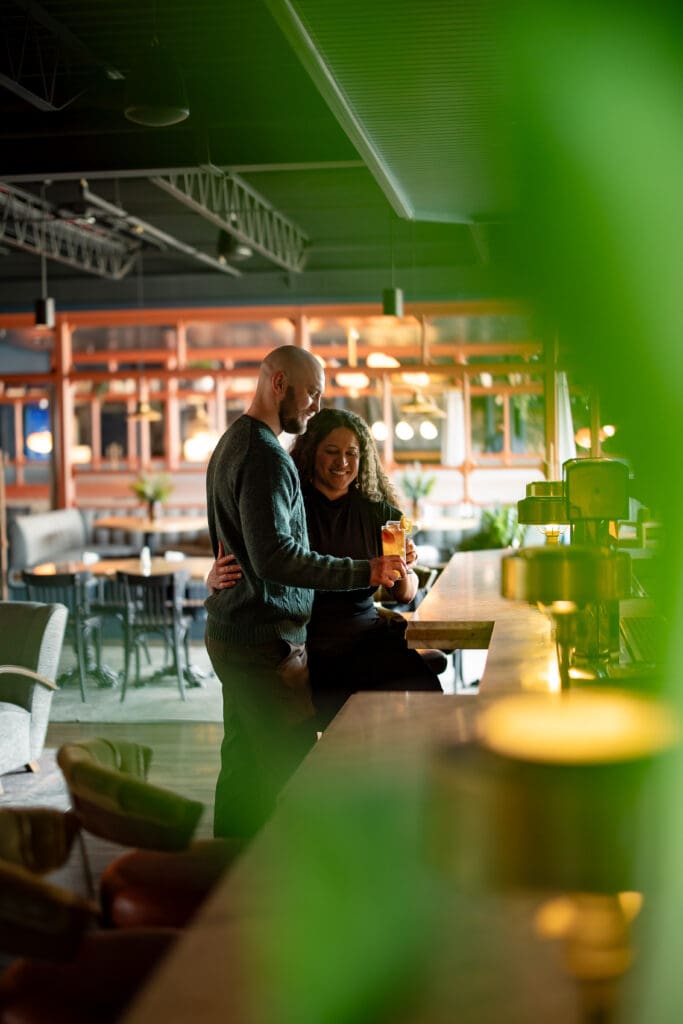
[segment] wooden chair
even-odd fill
[[[124,672],[121,697],[124,701],[129,678],[131,657],[135,652],[136,664],[136,681],[140,682],[140,647],[144,645],[151,634],[161,636],[172,658],[172,668],[177,678],[181,699],[185,699],[184,671],[189,662],[189,635],[192,619],[183,612],[184,591],[188,576],[182,572],[148,576],[121,572],[117,572],[117,581],[122,585],[124,601]]]
[[[89,587],[92,581],[92,573],[85,571],[68,573],[44,574],[23,570],[22,578],[27,588],[27,596],[30,601],[53,603],[58,602],[68,609],[68,618],[65,637],[70,640],[77,658],[77,669],[64,674],[59,679],[60,685],[76,673],[79,681],[82,700],[87,701],[86,682],[90,661],[88,643],[90,639],[95,639],[96,661],[96,668],[101,666],[101,618],[91,612]]]

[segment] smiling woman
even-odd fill
[[[325,409],[312,418],[305,433],[298,437],[291,452],[302,482],[310,543],[314,550],[339,557],[368,558],[381,553],[381,527],[386,520],[402,520],[402,512],[396,507],[397,497],[383,469],[367,423],[353,413],[337,409]],[[320,727],[324,727],[352,693],[358,690],[441,690],[438,679],[417,652],[408,649],[404,641],[405,623],[399,616],[387,620],[375,608],[375,587],[338,593],[316,592],[307,637],[311,687]],[[408,575],[394,584],[391,597],[401,602],[410,602],[416,594],[418,582],[410,567],[417,561],[414,545],[407,540]]]

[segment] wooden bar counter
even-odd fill
[[[498,693],[529,686],[521,658],[546,667],[554,655],[549,626],[538,611],[497,598],[501,551],[456,555],[410,625],[411,644],[491,647],[480,696],[421,693],[358,693],[348,701],[285,788],[274,815],[222,881],[124,1019],[126,1024],[215,1024],[324,1024],[331,1022],[378,1024],[524,1024],[535,1020],[566,1024],[577,1019],[576,993],[561,968],[558,948],[535,935],[533,918],[540,896],[495,892],[462,893],[439,861],[426,827],[431,757],[440,746],[472,740],[479,709],[497,700]]]
[[[556,654],[550,620],[537,609],[524,603],[505,599],[500,594],[501,560],[508,550],[484,550],[455,554],[409,622],[406,633],[407,645],[413,648],[464,649],[488,649],[485,671],[480,682],[480,692],[487,695],[524,690],[556,690],[559,686]]]
[[[492,698],[415,693],[358,693],[350,699],[286,787],[274,816],[222,881],[124,1018],[125,1024],[264,1024],[345,1022],[379,1024],[526,1024],[530,1021],[575,1022],[577,1013],[575,992],[560,968],[558,948],[535,935],[532,919],[540,897],[489,893],[465,894],[435,866],[424,828],[424,792],[430,753],[439,744],[471,739],[478,707]]]

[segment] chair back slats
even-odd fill
[[[129,664],[133,651],[139,652],[139,645],[150,634],[158,634],[164,638],[172,655],[181,698],[185,699],[183,675],[186,667],[181,660],[181,642],[185,650],[185,660],[188,660],[188,639],[189,621],[183,614],[184,590],[190,575],[186,571],[172,572],[149,576],[118,571],[116,578],[123,591],[124,601],[124,625],[125,665],[121,699],[124,700],[128,681]],[[139,678],[139,653],[136,656]]]
[[[88,614],[88,585],[92,579],[92,574],[88,571],[70,573],[42,574],[32,572],[26,570],[21,574],[27,588],[27,595],[29,600],[47,603],[60,603],[65,605],[69,611],[71,617],[81,617]]]
[[[94,583],[92,573],[87,570],[69,573],[44,574],[24,570],[21,574],[27,589],[27,596],[30,601],[64,604],[68,611],[66,634],[75,649],[78,665],[76,672],[78,677],[82,700],[86,701],[86,677],[88,669],[88,657],[87,641],[93,633],[97,633],[97,661],[99,669],[100,647],[99,632],[101,623],[98,617],[91,614],[90,603],[90,593]],[[64,679],[72,674],[65,673]]]

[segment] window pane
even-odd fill
[[[503,451],[504,434],[503,415],[503,395],[482,395],[471,397],[471,441],[473,454],[495,453]]]
[[[527,395],[521,394],[510,396],[510,412],[511,446],[512,452],[534,454],[543,456],[545,452],[544,409],[544,398],[540,395]]]

